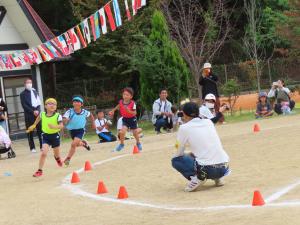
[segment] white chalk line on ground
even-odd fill
[[[70,183],[70,181],[72,174],[68,174],[62,181],[62,187],[72,192],[73,194],[97,200],[128,205],[144,207],[156,209],[160,209],[172,211],[213,211],[233,209],[238,209],[253,208],[251,204],[228,205],[220,205],[204,207],[180,207],[167,205],[155,204],[148,203],[131,200],[121,200],[106,196],[101,196],[96,194],[90,193],[81,189],[82,185],[75,185]],[[277,192],[266,198],[266,202],[267,204],[262,207],[285,207],[300,206],[300,201],[290,202],[270,203],[276,200],[293,189],[300,185],[300,181],[297,182],[286,187],[285,187]],[[101,165],[112,161],[131,156],[133,154],[125,154],[123,155],[115,156],[108,159],[102,160],[97,162],[92,165],[95,166]],[[81,173],[85,170],[82,168],[76,171],[77,173]]]

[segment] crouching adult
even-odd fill
[[[211,179],[215,182],[216,186],[220,186],[224,185],[223,177],[229,174],[230,172],[228,164],[229,158],[223,148],[219,137],[212,121],[208,119],[203,119],[199,118],[199,109],[196,103],[190,102],[183,105],[183,116],[184,124],[180,126],[178,131],[176,147],[178,151],[176,155],[172,160],[172,166],[185,177],[189,181],[185,189],[186,192],[190,192],[195,190],[206,182],[207,179]],[[189,145],[191,153],[185,153],[185,145]]]

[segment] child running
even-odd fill
[[[73,141],[72,141],[70,149],[68,154],[65,160],[64,161],[65,166],[69,166],[71,158],[75,153],[76,148],[80,146],[82,146],[88,150],[89,151],[90,150],[90,146],[88,145],[87,141],[83,140],[83,139],[85,132],[85,128],[87,120],[87,118],[90,118],[92,125],[92,129],[95,129],[95,124],[93,115],[87,110],[83,109],[83,101],[84,103],[83,97],[79,95],[75,95],[72,99],[73,104],[73,108],[67,110],[63,116],[63,120],[66,125],[66,127],[70,132],[71,137]]]
[[[33,175],[33,177],[39,177],[43,175],[43,169],[49,148],[51,147],[53,148],[54,156],[58,166],[61,167],[62,163],[60,156],[60,136],[59,132],[63,127],[62,116],[56,112],[57,106],[57,101],[53,98],[48,98],[45,102],[45,106],[46,112],[41,112],[39,116],[36,119],[33,125],[28,128],[27,132],[32,132],[36,128],[37,124],[41,121],[42,136],[42,151],[40,157],[39,164],[39,168]]]
[[[133,89],[129,87],[127,87],[123,89],[123,91],[122,95],[123,99],[119,101],[119,104],[108,114],[113,117],[115,110],[119,110],[122,117],[124,117],[122,119],[123,125],[122,123],[122,128],[119,132],[120,139],[120,143],[115,149],[115,151],[121,151],[124,147],[124,142],[126,133],[128,129],[131,129],[136,140],[136,145],[140,152],[142,150],[142,146],[139,139],[139,135],[138,131],[136,114],[136,105],[134,101],[132,100],[133,96]]]

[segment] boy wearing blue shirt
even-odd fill
[[[88,150],[90,150],[90,146],[88,144],[84,139],[83,141],[83,137],[85,133],[85,128],[87,120],[89,117],[92,123],[92,128],[95,129],[94,117],[93,116],[89,111],[82,108],[83,104],[83,97],[79,95],[75,95],[72,100],[73,104],[73,108],[69,109],[63,116],[63,120],[66,125],[66,127],[70,132],[71,137],[73,141],[72,141],[70,150],[69,151],[68,155],[64,161],[65,166],[69,166],[70,161],[72,157],[75,153],[76,148],[80,146],[82,146]]]

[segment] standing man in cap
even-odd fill
[[[29,78],[27,78],[24,83],[25,87],[24,91],[20,93],[20,98],[22,107],[23,107],[25,119],[25,124],[27,130],[35,121],[36,119],[40,114],[41,108],[41,103],[40,98],[37,92],[32,86],[32,80]],[[32,153],[36,153],[35,144],[33,138],[33,134],[34,130],[30,131],[32,132],[27,133],[27,134],[30,150]],[[42,149],[41,127],[41,125],[39,122],[36,127],[37,134],[39,141],[40,145],[40,149]]]
[[[230,171],[228,166],[229,158],[223,148],[219,137],[212,121],[208,119],[203,119],[199,118],[199,108],[197,104],[192,102],[190,102],[183,105],[183,120],[185,123],[181,125],[178,132],[176,145],[177,153],[172,160],[172,166],[186,178],[189,182],[185,189],[186,192],[190,192],[196,190],[201,185],[205,183],[207,179],[212,179],[215,183],[216,186],[220,186],[224,185],[223,176],[229,175]],[[186,154],[185,149],[188,144],[191,153]]]
[[[207,62],[207,63],[204,64],[202,71],[202,75],[199,80],[199,85],[202,86],[202,100],[204,100],[206,95],[211,94],[212,94],[216,97],[215,106],[215,111],[218,112],[219,112],[220,106],[219,94],[217,85],[218,79],[218,77],[214,74],[212,72],[212,68],[211,64]],[[220,120],[221,123],[224,119],[224,118]]]

